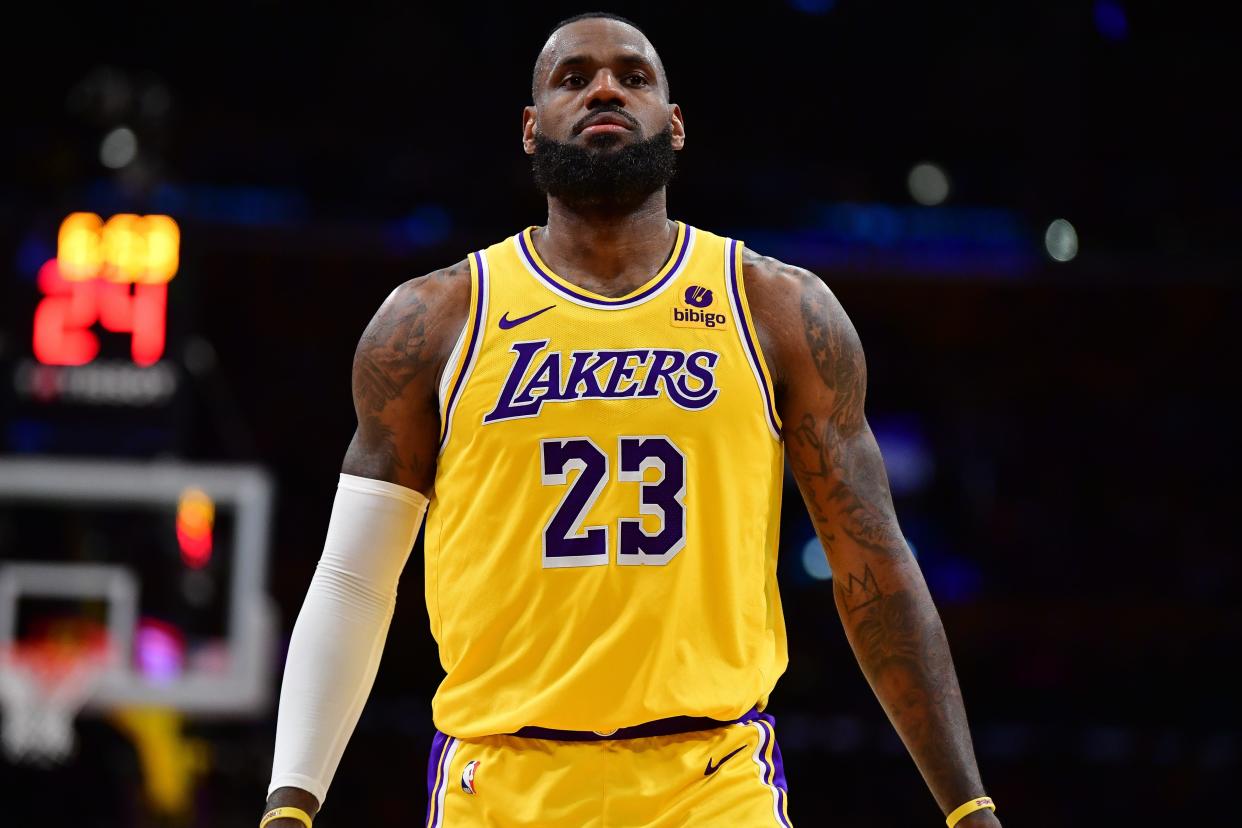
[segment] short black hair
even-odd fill
[[[596,12],[584,12],[562,20],[553,26],[548,32],[545,38],[545,43],[555,33],[565,26],[582,20],[600,18],[614,20],[628,25],[638,30],[646,36],[645,32],[634,22],[622,16],[609,12],[598,11]]]
[[[583,20],[592,19],[605,19],[617,21],[630,26],[640,32],[650,44],[651,40],[640,26],[631,20],[615,13],[600,11],[581,13],[564,19],[555,24],[548,32],[544,40],[544,44],[564,26]],[[537,88],[541,68],[542,46],[536,59],[532,73],[531,92],[533,101]],[[656,52],[656,59],[658,72],[667,94],[668,90],[668,79],[662,61]]]

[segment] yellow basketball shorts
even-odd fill
[[[689,826],[736,828],[791,828],[787,806],[788,792],[772,715],[752,711],[736,722],[703,730],[638,738],[567,740],[505,735],[458,739],[436,731],[428,767],[427,828],[454,828],[475,826],[561,828],[666,828]]]

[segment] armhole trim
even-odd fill
[[[438,389],[439,410],[441,419],[441,426],[440,433],[442,437],[444,431],[443,424],[445,415],[446,403],[451,383],[457,376],[461,352],[464,346],[466,337],[471,328],[469,310],[468,314],[446,364],[446,369],[442,375]]]
[[[765,411],[765,417],[772,437],[780,442],[782,425],[775,406],[775,396],[770,373],[765,362],[747,302],[744,284],[742,258],[743,243],[733,239],[726,239],[725,274],[729,298],[737,324],[738,335],[745,355],[759,387]]]
[[[471,298],[467,320],[449,359],[453,370],[451,376],[447,371],[440,387],[441,422],[440,452],[442,453],[451,433],[454,413],[478,357],[483,336],[483,328],[487,318],[489,269],[485,251],[475,251],[469,258],[471,278]]]

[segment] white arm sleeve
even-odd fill
[[[292,633],[280,694],[272,777],[267,793],[284,786],[300,787],[315,796],[321,806],[346,744],[353,731],[374,682],[396,598],[396,585],[421,525],[428,502],[422,494],[400,485],[341,473],[324,549]]]

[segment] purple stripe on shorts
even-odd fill
[[[623,306],[642,301],[661,289],[672,278],[676,275],[689,248],[693,228],[687,225],[673,265],[663,278],[639,295],[618,299],[603,299],[588,295],[568,287],[555,279],[539,265],[527,244],[525,232],[518,234],[517,238],[524,258],[531,268],[554,290],[563,294],[567,294],[589,304],[604,308]]]
[[[772,744],[772,762],[769,766],[769,776],[770,784],[774,783],[777,790],[778,802],[777,801],[778,814],[782,822],[787,828],[791,827],[785,816],[787,805],[788,788],[779,747],[776,739],[774,725],[774,717],[766,713],[759,714],[760,726],[766,729]]]
[[[437,777],[438,775],[440,784],[444,784],[446,772],[441,772],[441,767],[451,738],[437,730],[434,737],[429,758],[427,782],[428,798],[425,821],[426,827],[434,824],[432,819],[438,793]]]

